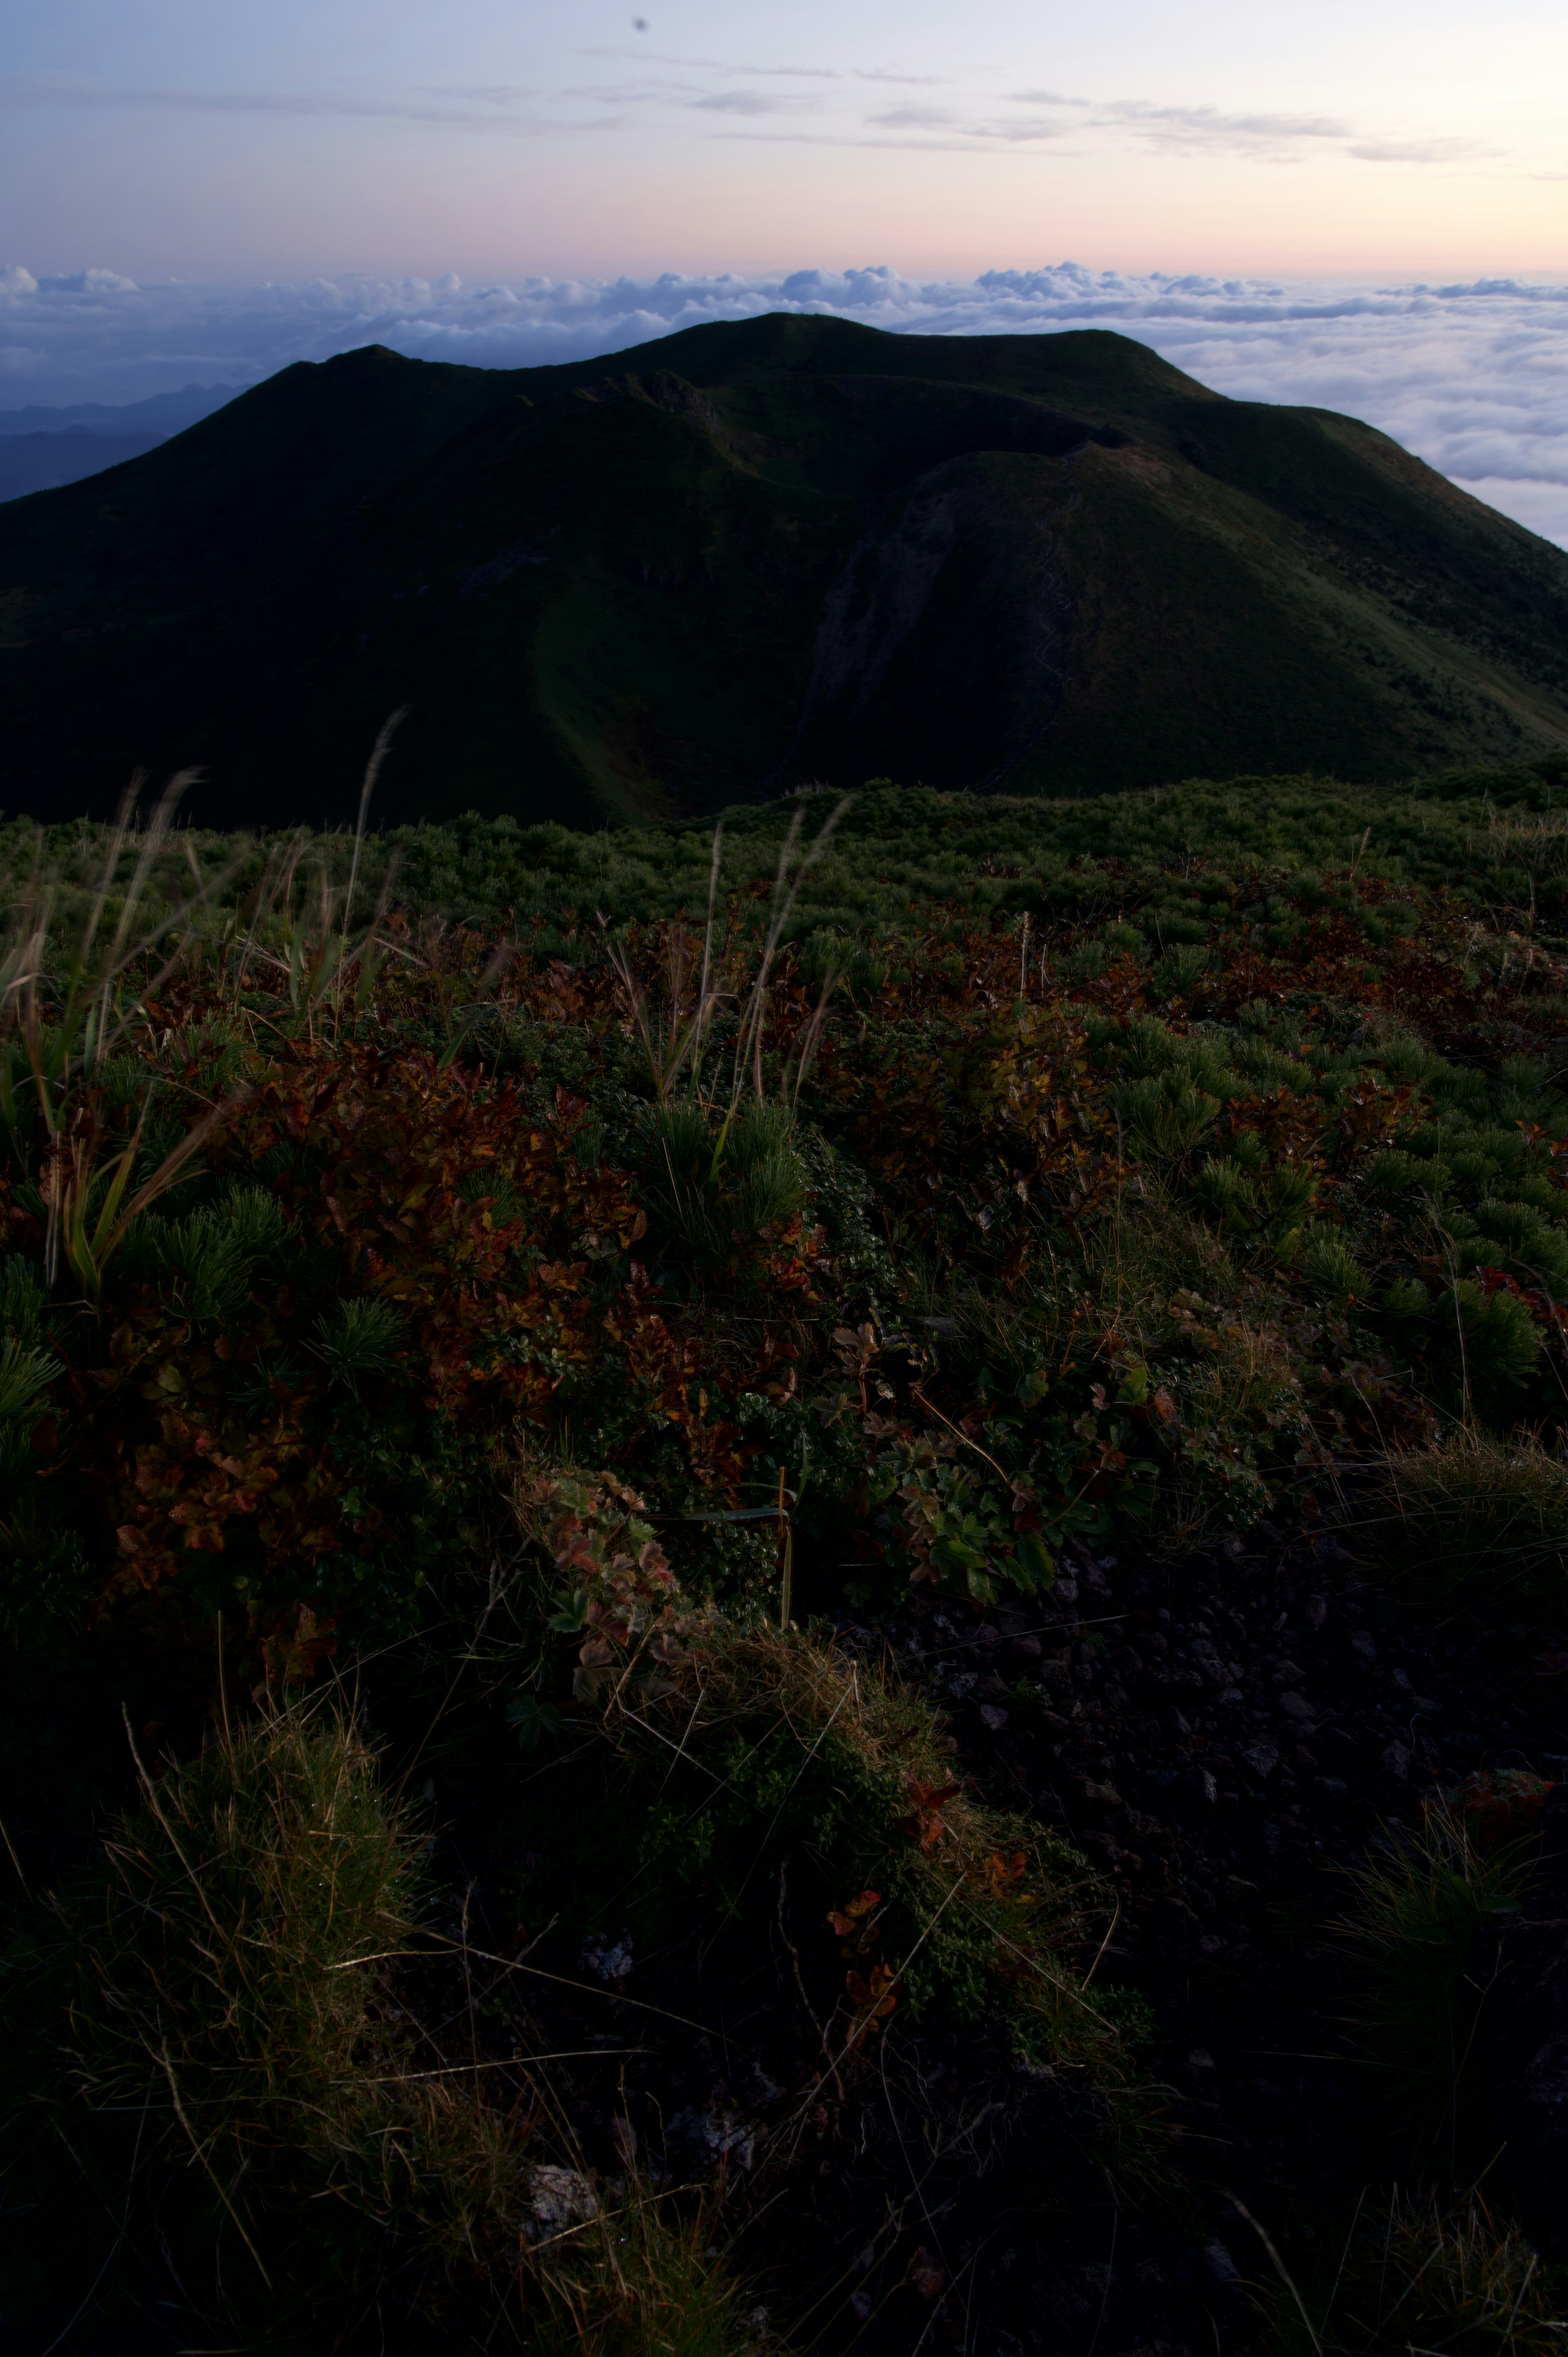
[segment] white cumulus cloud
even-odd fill
[[[134,282],[103,266],[38,277],[19,264],[0,268],[0,407],[84,400],[129,401],[195,382],[250,384],[298,360],[315,361],[373,341],[415,357],[509,368],[608,354],[693,325],[785,310],[855,319],[887,330],[954,336],[1105,327],[1139,339],[1200,380],[1234,397],[1336,408],[1367,419],[1492,504],[1568,546],[1568,286],[1497,278],[1449,285],[1333,285],[1101,271],[1067,263],[1030,271],[990,271],[971,281],[917,281],[886,266],[779,274],[520,281],[471,286],[456,279],[346,277],[233,288]],[[1217,127],[1227,137],[1273,134],[1277,124],[1231,122]],[[1298,138],[1319,135],[1316,124],[1291,125]]]

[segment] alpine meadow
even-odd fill
[[[206,2351],[642,2357],[1547,2357],[1564,2331],[1568,1842],[1568,558],[1348,416],[1224,399],[1118,335],[889,336],[841,320],[768,316],[564,367],[476,370],[367,350],[285,371],[132,461],[0,505],[6,817],[0,825],[0,2312],[8,2348],[91,2357]]]

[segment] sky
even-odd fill
[[[794,306],[948,333],[1102,323],[1140,336],[1224,392],[1351,408],[1552,537],[1568,536],[1568,11],[1556,0],[1165,0],[1049,5],[1049,0],[668,0],[641,14],[588,0],[59,0],[9,16],[0,53],[0,404],[131,399],[190,382],[249,382],[287,361],[378,339],[413,352],[506,365],[616,349],[693,318]]]

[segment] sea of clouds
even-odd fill
[[[1103,326],[1139,339],[1203,382],[1231,396],[1330,407],[1369,420],[1486,501],[1568,546],[1568,286],[1494,278],[1451,285],[1309,285],[1102,272],[1067,263],[1036,271],[989,271],[971,282],[911,280],[886,267],[780,274],[466,284],[456,277],[392,281],[356,277],[235,287],[138,283],[102,268],[37,278],[20,264],[0,270],[0,410],[32,403],[128,402],[193,382],[250,385],[295,360],[317,361],[369,341],[423,358],[502,368],[596,357],[696,324],[781,310],[847,317],[886,329],[958,335]]]

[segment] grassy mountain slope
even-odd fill
[[[1527,759],[1568,742],[1568,556],[1475,501],[1371,429],[1334,414],[1224,401],[1131,341],[1104,332],[960,339],[891,336],[843,322],[773,317],[691,330],[610,361],[509,373],[408,361],[376,348],[285,371],[145,459],[0,513],[0,658],[9,723],[3,803],[55,816],[111,802],[130,765],[206,765],[203,817],[273,821],[346,815],[366,746],[390,708],[412,706],[382,788],[389,818],[478,811],[581,824],[698,812],[812,779],[850,785],[872,774],[1026,793],[1099,791],[1197,772],[1315,770],[1391,779],[1451,761]]]

